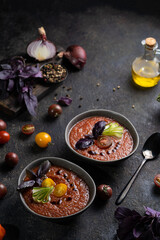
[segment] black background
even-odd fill
[[[142,160],[141,149],[146,139],[154,132],[159,131],[160,123],[160,105],[155,99],[160,92],[159,85],[150,89],[140,89],[133,85],[131,75],[131,65],[134,59],[144,52],[140,42],[146,37],[153,36],[160,42],[160,22],[158,1],[152,1],[149,5],[143,1],[72,1],[48,1],[14,1],[0,0],[0,60],[17,55],[25,54],[27,45],[38,36],[37,28],[43,26],[46,31],[49,40],[66,49],[69,45],[76,44],[83,46],[87,53],[87,63],[83,70],[71,73],[63,84],[56,85],[48,95],[39,102],[37,118],[31,118],[26,110],[13,120],[0,113],[0,117],[7,121],[8,126],[7,130],[11,135],[11,140],[5,145],[0,147],[0,179],[8,188],[8,193],[4,199],[0,201],[0,223],[6,225],[12,236],[5,239],[17,239],[16,234],[19,230],[19,239],[28,240],[63,240],[112,240],[116,239],[116,230],[118,226],[114,216],[116,199],[121,190],[134,172]],[[24,209],[16,189],[18,177],[24,167],[34,160],[44,156],[56,156],[65,158],[78,164],[88,171],[95,181],[96,185],[103,183],[111,184],[113,191],[113,196],[108,202],[102,205],[95,201],[90,208],[79,217],[75,222],[62,225],[44,221],[32,215]],[[109,109],[124,114],[134,125],[139,133],[140,141],[139,147],[134,155],[120,165],[113,167],[97,167],[86,163],[71,153],[65,144],[64,133],[67,123],[76,115],[84,111],[98,108]],[[159,210],[160,193],[154,188],[153,179],[155,174],[159,173],[159,160],[147,163],[141,172],[128,195],[122,205],[138,211],[143,214],[143,205]],[[47,117],[48,107],[53,103],[55,94],[59,97],[69,94],[73,100],[72,105],[63,108],[63,113],[57,120],[52,120]],[[44,149],[39,149],[34,143],[35,134],[41,131],[49,132],[55,145]],[[12,170],[6,169],[3,164],[5,154],[12,151],[19,155],[20,160],[17,166]],[[27,123],[34,123],[37,132],[28,138],[21,135],[21,127]],[[70,91],[65,90],[72,87]],[[96,83],[100,83],[99,88]],[[121,89],[117,89],[118,84]],[[115,93],[112,88],[116,88]],[[135,105],[134,110],[131,105]]]

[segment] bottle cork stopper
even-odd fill
[[[156,44],[156,39],[151,37],[147,37],[149,38],[146,38],[145,42],[147,46],[152,47],[154,47]]]

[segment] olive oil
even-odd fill
[[[159,65],[158,59],[155,57],[156,51],[156,50],[158,46],[155,39],[153,38],[147,38],[144,43],[144,40],[142,41],[143,43],[141,44],[145,45],[145,51],[144,56],[136,58],[133,62],[132,65],[132,76],[133,80],[138,86],[145,87],[152,87],[156,85],[157,85],[158,81],[160,80]]]

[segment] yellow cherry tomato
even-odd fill
[[[57,197],[62,197],[67,191],[67,185],[63,183],[60,183],[56,185],[54,191],[53,190],[53,195]]]
[[[48,187],[55,186],[55,182],[50,178],[45,178],[47,179],[44,179],[42,183],[42,187]]]
[[[38,146],[42,148],[46,148],[47,147],[50,142],[51,144],[51,137],[48,133],[44,132],[42,132],[38,133],[35,137],[35,141]]]

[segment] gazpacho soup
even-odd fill
[[[72,148],[80,154],[93,159],[103,161],[108,161],[117,160],[127,156],[132,152],[133,148],[133,140],[131,135],[127,128],[126,128],[119,123],[113,119],[106,117],[96,116],[86,118],[80,121],[74,125],[70,131],[69,137],[69,141]]]
[[[26,176],[23,182],[18,186],[18,190],[20,190],[25,201],[29,208],[35,212],[41,215],[49,217],[61,217],[70,215],[80,211],[88,204],[89,198],[89,187],[77,174],[70,170],[66,169],[62,167],[52,165],[48,160],[44,162],[39,166],[31,170],[26,170]]]

